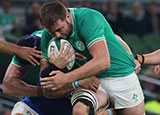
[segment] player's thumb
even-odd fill
[[[52,72],[48,74],[51,76],[55,75],[60,71],[51,71]]]

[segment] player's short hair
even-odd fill
[[[41,42],[40,44],[41,40],[40,37],[32,35],[28,36],[30,35],[28,35],[23,37],[19,40],[18,40],[16,44],[20,46],[31,47],[32,48],[36,47],[36,50],[40,50],[41,46]],[[17,56],[16,55],[15,59],[20,62],[20,63],[25,65],[30,64],[29,62]],[[36,60],[40,62],[40,59],[39,58],[35,58]]]
[[[44,4],[41,9],[40,14],[40,21],[43,26],[48,29],[51,29],[51,25],[52,27],[54,23],[57,22],[58,19],[61,19],[63,22],[66,18],[67,8],[60,2],[51,2]]]

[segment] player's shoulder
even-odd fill
[[[42,37],[42,32],[43,34],[44,30],[38,30],[40,31],[36,31],[30,35],[41,37],[40,38]]]
[[[44,29],[42,33],[42,38],[41,36],[42,40],[44,40],[45,41],[49,39],[49,40],[54,37],[54,36],[50,34],[47,30],[48,29]]]
[[[80,8],[77,8],[72,10],[70,10],[74,12],[76,18],[79,19],[84,19],[88,18],[92,19],[92,17],[99,17],[101,15],[102,17],[102,14],[98,11],[93,9],[87,8],[82,8],[84,7]]]

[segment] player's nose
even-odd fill
[[[61,36],[61,33],[57,32],[55,32],[55,36],[58,38],[62,37]]]

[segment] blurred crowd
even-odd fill
[[[104,15],[110,24],[112,28],[115,33],[120,34],[125,33],[136,34],[139,36],[143,36],[147,34],[158,35],[160,34],[160,13],[159,13],[157,4],[153,2],[148,3],[146,8],[144,8],[140,2],[136,2],[132,4],[129,14],[124,16],[123,12],[120,12],[118,8],[118,4],[114,2],[112,2],[107,4],[107,10],[104,14]]]
[[[78,7],[76,8],[82,7],[86,7],[96,9],[100,11],[105,17],[111,26],[114,32],[115,33],[120,35],[127,34],[135,34],[141,37],[147,34],[151,35],[156,36],[160,34],[160,13],[158,8],[158,4],[154,2],[150,2],[146,4],[145,5],[139,2],[131,2],[127,10],[126,8],[125,11],[118,2],[106,2],[105,8],[101,9],[94,7],[94,3],[93,3],[89,0],[84,0],[80,3],[76,4],[71,3],[71,1],[67,0],[60,0],[68,7]],[[43,28],[40,23],[39,18],[39,13],[41,5],[40,3],[36,2],[32,2],[32,3],[29,8],[28,8],[30,12],[25,12],[24,17],[25,17],[25,21],[21,24],[16,24],[15,17],[11,14],[12,2],[11,0],[2,0],[0,16],[0,34],[2,34],[7,31],[12,31],[13,33],[18,31],[21,34],[18,36],[29,34],[36,30],[38,30],[43,29]],[[124,4],[127,6],[128,4],[129,3]]]

